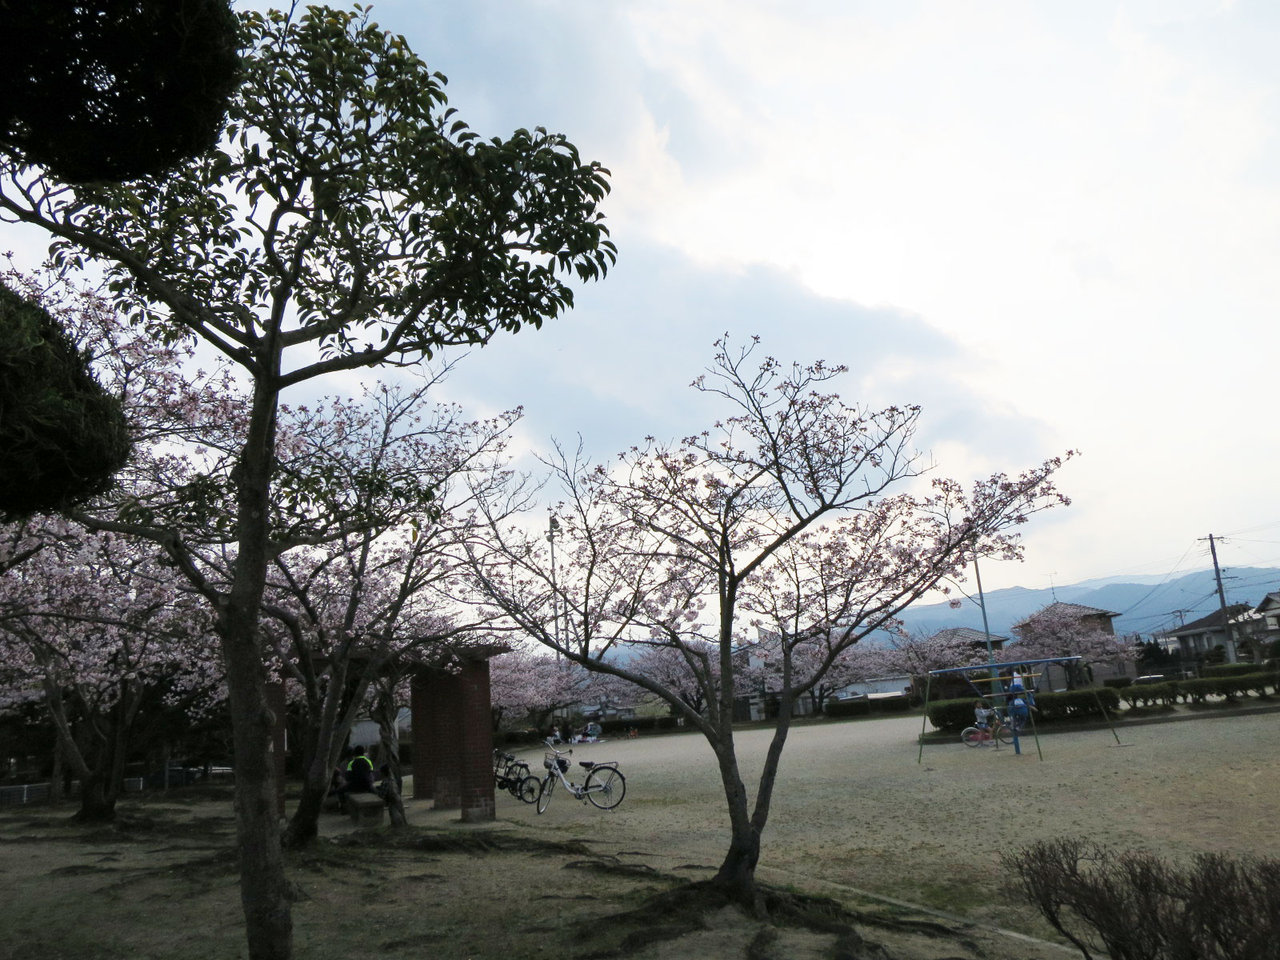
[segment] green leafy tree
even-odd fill
[[[71,182],[130,179],[162,171],[213,147],[222,131],[229,99],[239,76],[238,24],[227,0],[83,0],[61,3],[0,2],[0,152],[49,170]],[[0,282],[0,444],[9,453],[0,476],[0,516],[10,519],[63,510],[107,488],[129,454],[120,404],[98,386],[89,361],[66,331],[45,311],[38,296],[24,297]]]
[[[4,27],[0,43],[0,149],[52,170],[69,181],[124,180],[159,172],[212,147],[218,139],[239,68],[237,21],[227,0],[68,0],[58,3],[0,2]]]
[[[0,282],[0,446],[6,453],[0,465],[0,519],[8,521],[70,508],[78,502],[108,490],[131,449],[122,404],[99,383],[73,335],[54,318],[28,284],[24,296]],[[86,313],[83,304],[77,304],[67,317],[76,330],[76,312]]]
[[[14,161],[0,171],[0,214],[44,228],[55,237],[55,258],[67,266],[101,263],[118,303],[157,336],[176,339],[193,334],[238,365],[246,382],[243,440],[234,458],[233,559],[225,584],[208,579],[178,533],[156,516],[127,517],[115,524],[157,541],[210,604],[226,667],[234,739],[242,895],[251,958],[282,958],[291,955],[292,923],[282,859],[269,749],[273,717],[268,707],[261,608],[268,564],[292,546],[310,539],[298,524],[287,539],[274,538],[270,517],[276,483],[276,429],[281,392],[328,375],[386,364],[412,364],[450,345],[475,344],[555,316],[572,304],[571,280],[601,278],[616,255],[597,207],[608,191],[607,170],[581,160],[572,143],[542,129],[518,130],[510,138],[481,138],[447,108],[443,78],[359,9],[312,8],[243,14],[244,81],[232,102],[222,145],[167,175],[124,185],[72,186]]]

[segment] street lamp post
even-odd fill
[[[555,546],[555,539],[560,530],[560,525],[558,520],[553,514],[549,519],[547,538],[550,545],[550,567],[552,592],[553,620],[553,634],[557,655],[557,660],[559,662],[560,654],[559,610],[558,593],[556,578]]]

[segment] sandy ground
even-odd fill
[[[758,874],[764,880],[841,898],[865,891],[1037,935],[1049,935],[1038,916],[1004,893],[998,855],[1037,840],[1069,835],[1181,859],[1205,851],[1280,857],[1280,762],[1280,713],[1122,726],[1119,745],[1109,730],[1053,734],[1041,738],[1042,761],[1033,743],[1024,741],[1022,756],[1007,748],[969,748],[957,743],[926,745],[918,763],[919,717],[798,726],[786,746]],[[628,778],[627,800],[614,812],[602,813],[557,795],[544,816],[508,798],[499,798],[499,819],[536,835],[580,838],[597,847],[641,859],[663,870],[717,866],[728,843],[724,803],[710,751],[699,735],[682,735],[577,747],[576,759],[617,759]],[[769,739],[766,731],[744,731],[737,740],[745,778],[751,787]]]
[[[1279,857],[1280,712],[1121,727],[1121,747],[1107,730],[1046,735],[1041,762],[1031,742],[1019,757],[1009,748],[968,748],[957,742],[927,745],[917,763],[918,717],[797,726],[786,748],[758,874],[766,883],[836,899],[867,917],[857,932],[887,949],[851,952],[836,937],[795,928],[767,929],[732,909],[707,917],[705,927],[664,941],[645,934],[663,918],[621,922],[618,917],[676,881],[708,876],[722,858],[728,839],[723,797],[709,749],[699,735],[689,733],[576,747],[575,759],[617,759],[627,776],[627,797],[615,811],[599,811],[558,792],[545,815],[501,793],[493,824],[462,825],[456,813],[409,800],[410,834],[355,833],[346,817],[325,815],[318,847],[288,859],[295,884],[295,957],[334,960],[363,955],[420,960],[546,960],[611,956],[647,960],[831,960],[836,957],[875,960],[1062,960],[1079,954],[1057,945],[1044,922],[1010,892],[998,855],[1040,838],[1075,835],[1180,859],[1204,850]],[[245,956],[227,796],[177,793],[125,805],[117,826],[88,828],[66,822],[67,810],[4,808],[0,813],[0,957],[18,943],[26,960],[189,960]],[[737,738],[746,776],[755,774],[769,738],[766,731],[746,730]],[[887,929],[885,917],[917,925]]]

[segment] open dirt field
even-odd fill
[[[1107,730],[1056,734],[1042,739],[1044,761],[1025,740],[1024,751],[930,744],[917,764],[918,717],[818,724],[793,729],[766,835],[759,877],[770,884],[832,898],[864,915],[856,931],[886,949],[856,951],[848,938],[801,929],[766,930],[731,909],[709,918],[705,927],[662,941],[654,915],[611,920],[678,881],[708,876],[728,844],[723,802],[708,748],[695,733],[576,747],[576,759],[618,759],[627,776],[627,798],[615,812],[600,812],[558,792],[545,815],[500,794],[496,824],[464,828],[451,813],[408,802],[412,832],[353,834],[345,817],[326,816],[323,843],[289,861],[300,894],[295,913],[297,957],[527,958],[625,956],[643,960],[886,956],[898,960],[969,958],[1057,960],[1079,954],[1051,944],[1047,926],[1005,891],[997,854],[1038,839],[1075,834],[1180,859],[1204,850],[1279,857],[1280,713],[1122,727],[1120,747]],[[227,798],[195,792],[124,806],[119,827],[93,830],[66,824],[67,811],[7,809],[0,814],[0,954],[34,958],[243,957]],[[738,739],[747,774],[752,775],[767,742],[767,732],[747,730]]]

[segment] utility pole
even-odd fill
[[[1235,647],[1234,632],[1230,627],[1228,622],[1227,607],[1220,568],[1216,551],[1216,543],[1214,535],[1210,534],[1207,538],[1210,547],[1214,570],[1217,592],[1219,597],[1222,623],[1224,635],[1230,643],[1230,661],[1235,662]]]

